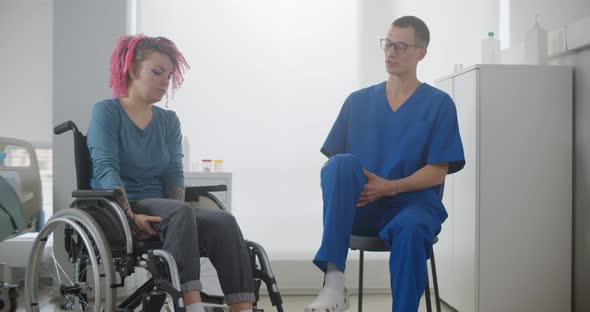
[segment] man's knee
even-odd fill
[[[360,160],[357,156],[350,154],[338,154],[332,157],[331,157],[326,166],[328,170],[338,170],[338,172],[351,172],[355,173],[362,172],[362,165]]]
[[[381,231],[380,236],[393,248],[396,244],[397,246],[412,245],[431,245],[434,237],[427,223],[417,218],[401,218],[389,224]]]
[[[428,226],[422,222],[411,222],[401,226],[400,230],[397,234],[400,238],[404,239],[421,240],[428,239],[431,235],[428,230]]]

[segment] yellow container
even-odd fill
[[[218,172],[222,172],[223,170],[223,160],[222,160],[217,159],[213,161],[213,171]]]

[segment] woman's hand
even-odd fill
[[[365,169],[362,169],[368,181],[367,182],[362,192],[361,192],[357,207],[362,207],[383,197],[390,196],[397,194],[397,187],[394,180],[387,180],[380,177],[370,172]]]
[[[155,236],[158,234],[153,228],[152,225],[154,223],[158,223],[161,221],[161,217],[157,216],[152,216],[140,214],[134,214],[132,223],[131,225],[133,233],[138,240],[145,240]]]

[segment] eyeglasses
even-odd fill
[[[425,47],[418,45],[410,45],[403,42],[392,42],[388,39],[380,39],[380,44],[382,49],[386,52],[387,52],[393,47],[395,54],[404,54],[406,51],[408,47],[412,47],[423,48]]]

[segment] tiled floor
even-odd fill
[[[391,299],[390,295],[365,295],[363,299],[363,311],[370,312],[385,312],[391,310]],[[301,295],[295,296],[283,296],[283,311],[288,312],[303,312],[306,305],[310,303],[314,298],[313,296]],[[276,308],[272,307],[269,298],[266,296],[262,296],[258,306],[266,312],[271,312],[276,311]],[[357,295],[351,295],[350,298],[351,305],[348,311],[353,312],[357,311]],[[19,298],[19,306],[16,312],[25,312],[23,303],[22,288],[18,292],[22,294]],[[424,299],[423,297],[420,305],[419,312],[426,312],[426,308]],[[442,304],[442,312],[452,312],[453,310],[448,308]],[[47,306],[41,312],[54,312],[54,309]],[[433,301],[433,310],[436,311],[436,309]]]
[[[363,298],[363,311],[370,312],[384,312],[391,311],[391,299],[390,295],[365,295]],[[315,299],[313,296],[286,296],[282,299],[284,300],[283,309],[286,312],[304,312],[305,306]],[[259,307],[263,308],[265,312],[270,312],[275,311],[267,297],[261,297],[260,303]],[[348,311],[352,312],[356,312],[358,303],[356,295],[351,295],[350,298],[351,305]],[[419,312],[427,312],[424,299],[423,297],[420,305]],[[454,311],[450,309],[441,304],[442,312],[451,312]],[[436,311],[436,309],[433,301],[433,311]]]

